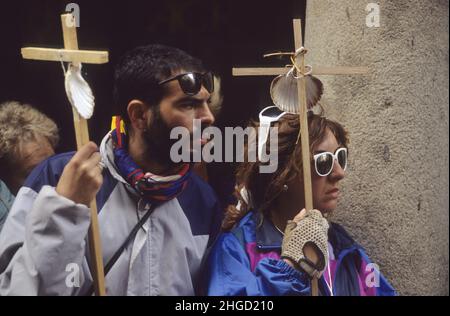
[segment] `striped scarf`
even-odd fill
[[[123,122],[119,116],[115,116],[113,121],[111,134],[114,146],[113,150],[114,154],[114,160],[119,172],[126,181],[140,194],[143,199],[152,204],[155,203],[157,204],[174,199],[184,190],[192,172],[190,164],[184,164],[178,174],[161,176],[146,172],[140,168],[138,166],[131,157],[128,152],[128,143]]]

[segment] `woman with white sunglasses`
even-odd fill
[[[260,115],[260,124],[266,127],[260,130],[267,134],[267,125],[275,123],[278,128],[278,169],[273,173],[259,173],[259,161],[242,163],[237,172],[237,188],[238,206],[229,206],[223,224],[223,232],[214,245],[207,260],[203,292],[209,295],[241,296],[269,295],[311,295],[311,280],[314,275],[319,278],[319,294],[324,296],[343,295],[396,295],[395,290],[379,272],[377,265],[370,261],[363,248],[350,237],[343,227],[327,220],[328,215],[336,209],[340,193],[340,183],[344,178],[347,165],[347,151],[348,137],[343,125],[309,111],[309,130],[310,134],[312,186],[314,210],[308,211],[304,209],[303,181],[300,142],[297,142],[299,131],[298,115],[278,113],[272,108],[265,108]],[[258,138],[259,147],[268,141],[266,135]]]

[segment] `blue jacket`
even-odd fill
[[[259,213],[249,212],[231,232],[223,233],[215,243],[207,259],[203,291],[209,295],[228,296],[247,296],[310,295],[310,280],[306,273],[293,268],[280,259],[282,235],[269,220],[263,220],[262,225],[256,225],[261,222]],[[334,295],[364,295],[389,296],[396,295],[395,291],[382,275],[373,267],[363,248],[354,241],[339,224],[331,223],[328,234],[334,255],[334,267],[332,275]],[[330,295],[323,274],[319,281],[319,290],[321,295]]]

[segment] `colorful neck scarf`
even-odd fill
[[[134,161],[128,153],[128,143],[123,122],[119,116],[115,116],[113,120],[111,135],[113,142],[114,161],[122,177],[149,203],[159,203],[173,199],[183,191],[191,174],[191,164],[184,164],[179,173],[174,175],[162,176],[156,175],[149,172],[144,172]]]

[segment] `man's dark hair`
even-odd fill
[[[167,79],[173,75],[178,71],[182,70],[188,72],[205,72],[204,66],[200,60],[191,56],[180,49],[158,44],[152,44],[135,48],[124,55],[116,66],[114,78],[114,100],[115,106],[125,123],[129,123],[127,111],[127,105],[131,100],[136,99],[143,101],[150,105],[158,105],[164,96],[164,87],[157,84],[161,81]]]

